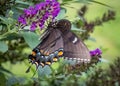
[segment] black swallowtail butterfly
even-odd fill
[[[30,54],[28,58],[32,64],[36,64],[37,68],[40,64],[43,68],[45,65],[49,65],[53,62],[57,61],[60,57],[64,56],[65,59],[75,60],[78,62],[76,63],[86,62],[90,62],[91,59],[88,48],[86,46],[75,34],[70,31],[71,29],[71,22],[69,20],[63,19],[61,20],[60,20],[56,22],[51,22],[48,26],[48,27],[43,34],[42,38],[40,39],[42,40],[38,46],[33,49],[32,54]],[[30,66],[26,72],[28,72],[31,66]]]

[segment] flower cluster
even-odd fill
[[[90,53],[91,57],[96,56],[101,56],[102,52],[101,50],[97,48],[97,49],[90,51]]]
[[[18,19],[19,25],[23,27],[26,26],[30,25],[30,30],[33,31],[37,28],[38,25],[41,29],[44,28],[44,23],[48,20],[53,21],[60,11],[60,4],[55,0],[47,0],[44,2],[40,2],[42,3],[37,4],[33,7],[34,6],[30,6],[28,9],[24,9],[24,13],[21,15],[20,15]]]

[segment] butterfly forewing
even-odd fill
[[[38,48],[44,52],[51,53],[52,53],[59,49],[59,48],[63,48],[63,40],[61,34],[61,32],[57,29],[54,29],[50,30],[49,35],[48,33],[44,35],[48,35],[46,36],[42,36],[45,38],[42,38],[42,42],[36,47]]]

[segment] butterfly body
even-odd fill
[[[81,39],[79,38],[73,33],[72,33],[70,29],[71,29],[71,22],[67,20],[63,19],[56,22],[53,22],[49,24],[47,30],[43,33],[44,35],[42,36],[40,44],[33,49],[33,53],[31,55],[30,54],[28,58],[32,63],[37,65],[37,67],[40,65],[44,67],[45,65],[49,65],[56,61],[61,57],[64,56],[65,59],[74,60],[78,61],[76,63],[86,62],[90,62],[91,59],[88,48],[86,46],[82,41],[83,40],[79,40]]]

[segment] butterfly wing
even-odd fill
[[[79,39],[75,34],[70,31],[69,31],[61,36],[63,36],[63,38],[64,42],[63,40],[64,44],[64,54],[65,58],[73,60],[76,60],[78,63],[83,62],[90,62],[90,57],[91,59],[88,48],[86,46],[82,41],[82,40]]]
[[[44,35],[41,42],[37,47],[38,48],[42,51],[47,54],[48,52],[49,54],[52,53],[60,48],[63,48],[63,40],[61,34],[61,32],[57,29],[53,29],[51,30],[50,30],[45,34]]]

